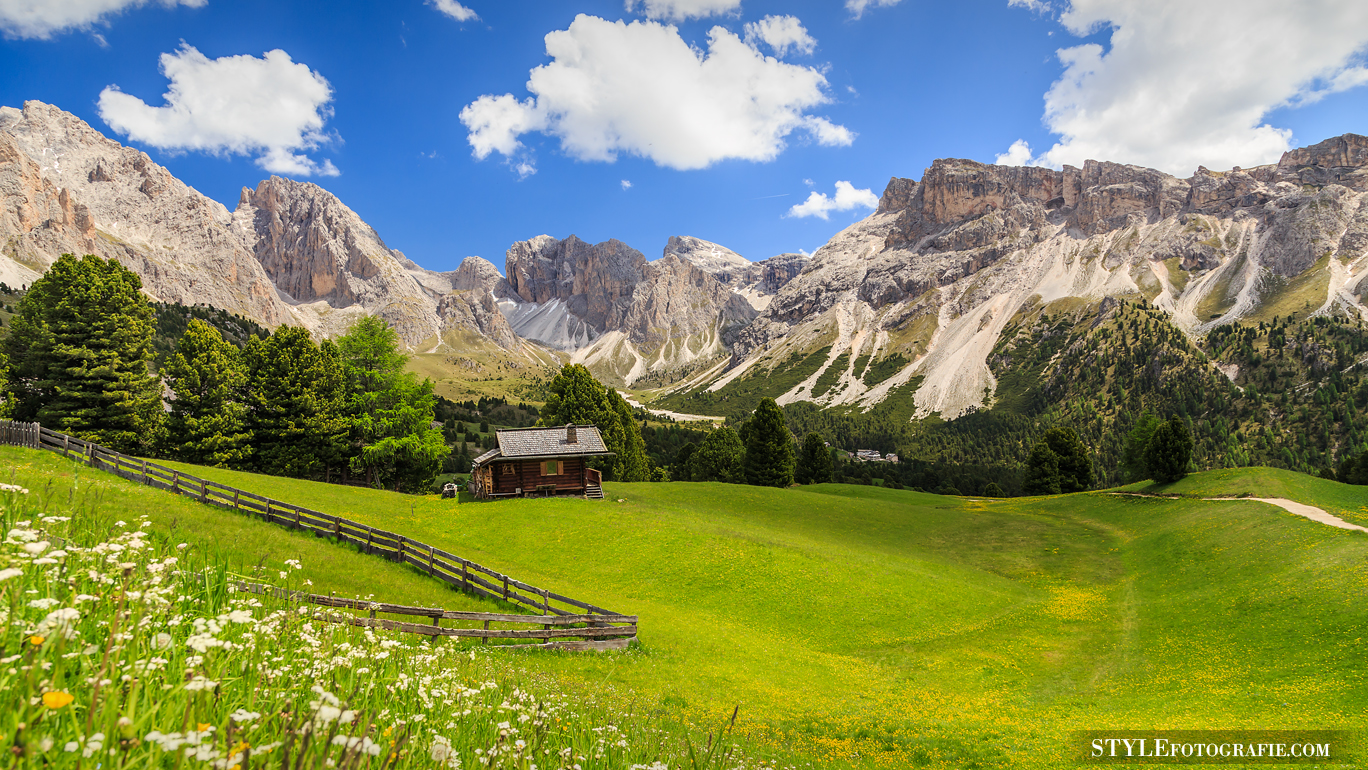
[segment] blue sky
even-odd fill
[[[543,233],[595,241],[617,238],[657,259],[669,235],[692,235],[723,244],[752,259],[815,248],[860,217],[892,176],[917,177],[938,156],[1059,166],[1088,157],[1149,165],[1186,177],[1200,162],[1212,168],[1273,162],[1284,149],[1347,132],[1368,133],[1367,3],[1323,0],[1288,10],[1272,0],[918,2],[914,0],[657,0],[582,2],[396,0],[386,3],[188,0],[0,0],[0,104],[38,99],[71,111],[107,135],[146,151],[184,181],[232,208],[243,186],[253,186],[273,170],[319,183],[360,214],[391,245],[432,270],[454,269],[465,255],[483,255],[501,268],[509,244]]]

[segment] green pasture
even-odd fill
[[[717,722],[739,705],[738,737],[754,752],[823,767],[1058,767],[1068,762],[1069,731],[1096,728],[1363,728],[1368,725],[1368,686],[1361,661],[1368,620],[1368,535],[1322,525],[1252,501],[1206,502],[1197,496],[1282,496],[1364,519],[1368,496],[1356,488],[1265,469],[1202,473],[1169,488],[1136,490],[1191,496],[1147,499],[1103,493],[997,500],[948,497],[862,486],[828,485],[782,490],[718,484],[605,484],[606,500],[446,501],[180,465],[198,475],[405,534],[550,589],[641,617],[641,648],[625,654],[523,654],[523,666],[585,690],[608,684],[634,709],[676,710],[697,726]],[[332,545],[105,476],[106,505],[144,506],[158,526],[174,526],[236,559],[266,551],[272,560],[300,558],[314,587],[447,604],[471,603],[420,574]],[[0,460],[17,462],[20,482],[32,487],[56,473],[56,494],[76,467],[54,456],[5,447]]]

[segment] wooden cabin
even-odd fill
[[[586,465],[589,458],[615,456],[606,447],[596,425],[569,425],[558,427],[496,430],[497,447],[474,459],[469,485],[469,489],[477,499],[493,499],[506,497],[573,496],[602,499],[601,472]]]

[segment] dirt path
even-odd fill
[[[1262,502],[1282,508],[1291,513],[1331,526],[1343,529],[1368,532],[1368,528],[1347,522],[1342,519],[1331,514],[1320,508],[1281,498],[1225,497],[1218,498],[1200,498],[1209,501],[1235,501],[1250,500]],[[1149,495],[1137,493],[1113,492],[1117,495],[1171,499],[1160,495]]]

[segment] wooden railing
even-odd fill
[[[266,594],[301,603],[368,613],[366,617],[335,613],[317,612],[313,617],[326,622],[385,629],[436,637],[443,636],[481,639],[485,644],[494,639],[518,642],[520,647],[530,646],[563,649],[623,649],[636,636],[637,616],[593,614],[542,616],[451,611],[440,608],[424,608],[290,591],[276,587],[243,581],[232,581],[237,590],[257,594]],[[430,622],[426,624],[397,621],[377,617],[377,613],[384,614],[428,618]],[[482,628],[440,626],[442,620],[482,623]],[[490,628],[493,623],[542,627],[527,629]],[[540,645],[529,644],[538,640],[543,641]]]
[[[204,503],[230,508],[281,525],[352,543],[364,552],[412,566],[470,594],[526,607],[544,616],[561,618],[574,625],[594,616],[594,623],[622,623],[602,616],[631,619],[631,634],[635,635],[635,616],[627,616],[528,584],[441,549],[404,536],[197,477],[143,459],[131,457],[69,435],[42,428],[38,423],[0,422],[0,443],[50,450],[96,469],[105,470],[148,486],[190,496]],[[489,615],[490,622],[511,622],[503,618],[528,617],[526,622],[548,626],[530,637],[492,635],[485,638],[550,638],[543,632],[554,626],[562,630],[564,625],[529,616]],[[427,618],[445,610],[412,608]],[[467,633],[445,633],[463,629],[442,629],[442,635],[475,636]]]

